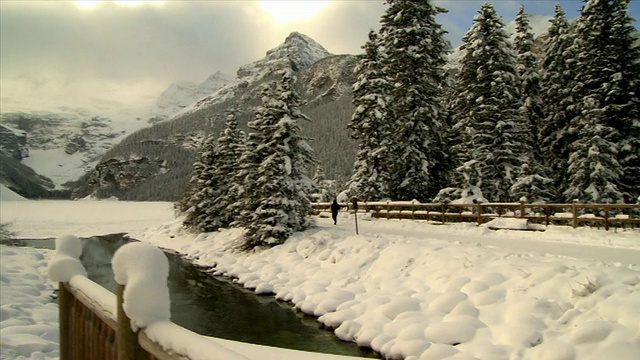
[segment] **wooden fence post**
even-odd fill
[[[70,324],[71,308],[73,300],[73,296],[67,289],[64,282],[59,282],[58,298],[59,316],[59,323],[60,337],[59,342],[60,360],[71,360],[70,353]]]
[[[141,359],[143,351],[139,344],[137,335],[131,328],[131,322],[124,311],[123,306],[124,285],[117,285],[117,329],[116,334],[117,356],[118,360],[132,360]]]
[[[545,206],[545,226],[549,226],[550,218],[550,210],[551,212],[549,205]]]
[[[357,198],[353,197],[352,200],[352,202],[354,213],[355,226],[356,234],[357,235],[359,234],[357,218],[358,206],[358,202]]]
[[[415,207],[414,200],[412,200],[412,220],[415,221]]]
[[[573,222],[573,227],[574,229],[577,228],[577,210],[576,203],[574,200],[572,203]]]
[[[604,212],[604,216],[605,230],[608,231],[609,229],[609,208],[607,207],[605,207]]]
[[[524,201],[520,201],[520,218],[524,218]]]
[[[483,221],[482,208],[482,203],[480,202],[477,203],[478,213],[478,226],[482,225]]]

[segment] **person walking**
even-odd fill
[[[337,223],[337,216],[339,211],[342,206],[338,204],[337,200],[335,199],[334,198],[332,205],[331,203],[331,208],[332,218],[334,222],[334,225],[338,224]]]

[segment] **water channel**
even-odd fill
[[[259,296],[224,277],[215,277],[177,255],[165,252],[169,262],[170,268],[168,283],[171,299],[171,320],[181,326],[203,335],[238,341],[307,351],[375,358],[375,354],[371,351],[359,347],[355,344],[341,341],[331,331],[322,328],[315,318],[293,310],[291,304],[275,300],[272,296]],[[118,248],[130,240],[120,234],[83,239],[83,253],[81,259],[87,270],[89,278],[113,292],[116,286],[111,267],[111,258]],[[54,247],[53,240],[23,240],[16,244],[52,249]]]

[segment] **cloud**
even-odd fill
[[[91,7],[79,7],[75,2],[50,0],[46,1],[0,1],[0,65],[3,112],[9,104],[29,103],[35,107],[59,101],[73,102],[84,101],[88,93],[95,97],[103,93],[118,101],[150,102],[174,81],[202,81],[218,70],[234,75],[238,67],[263,57],[268,50],[282,43],[290,32],[298,31],[309,35],[333,53],[360,54],[370,29],[379,30],[380,19],[387,7],[383,0],[335,0],[323,8],[313,17],[300,21],[278,22],[254,1],[177,1],[143,2],[135,6],[124,6],[105,0]],[[484,0],[438,0],[437,4],[449,10],[448,14],[440,15],[438,19],[449,33],[448,39],[457,47]],[[508,21],[512,20],[521,1],[494,1],[497,11]],[[554,1],[526,1],[527,10],[533,12],[538,10],[552,14]],[[563,5],[578,6],[579,1],[562,1]]]
[[[91,7],[82,7],[72,2],[45,1],[11,2],[1,1],[1,30],[1,62],[3,99],[9,103],[6,94],[33,102],[33,98],[49,98],[51,103],[57,101],[62,93],[70,95],[77,93],[79,97],[65,96],[66,101],[79,101],[82,93],[104,91],[114,88],[103,84],[117,84],[122,93],[131,93],[133,89],[144,92],[135,99],[158,96],[170,83],[183,80],[202,81],[209,75],[219,70],[232,74],[242,65],[262,58],[268,50],[283,42],[290,32],[299,31],[307,34],[335,53],[349,53],[358,52],[372,23],[376,24],[384,8],[382,1],[336,1],[325,7],[317,17],[299,22],[278,23],[253,1],[176,1],[150,5],[122,6],[104,0]]]

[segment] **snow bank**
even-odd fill
[[[134,332],[139,328],[144,328],[158,321],[168,321],[170,317],[170,305],[169,290],[167,286],[167,280],[169,273],[168,261],[163,252],[156,247],[145,243],[129,243],[121,247],[115,252],[112,263],[116,283],[124,286],[123,303],[123,309],[130,319]]]
[[[69,282],[74,276],[79,275],[84,277],[88,276],[86,270],[80,261],[80,257],[82,253],[82,243],[78,237],[71,235],[63,235],[55,239],[56,249],[53,258],[49,264],[48,273],[51,281],[60,282]]]
[[[246,253],[231,250],[241,234],[236,229],[195,236],[184,231],[178,221],[148,230],[138,238],[185,254],[200,265],[213,266],[217,274],[234,277],[239,284],[263,294],[271,293],[278,299],[292,302],[299,311],[317,316],[324,325],[334,329],[339,338],[373,348],[388,358],[423,359],[509,359],[589,358],[593,354],[615,354],[617,359],[635,360],[640,352],[640,257],[632,258],[629,265],[588,260],[597,257],[602,247],[583,246],[585,259],[570,258],[553,254],[559,243],[539,240],[606,239],[611,243],[637,243],[639,233],[635,230],[619,233],[582,229],[570,229],[546,233],[494,231],[468,224],[445,226],[434,226],[412,221],[376,220],[361,225],[361,236],[353,235],[352,224],[344,220],[336,227],[328,219],[318,218],[319,227],[294,236],[281,246]],[[516,250],[519,241],[537,238],[542,252]],[[502,239],[500,248],[483,244],[492,239]],[[619,253],[638,254],[637,250],[625,249]]]

